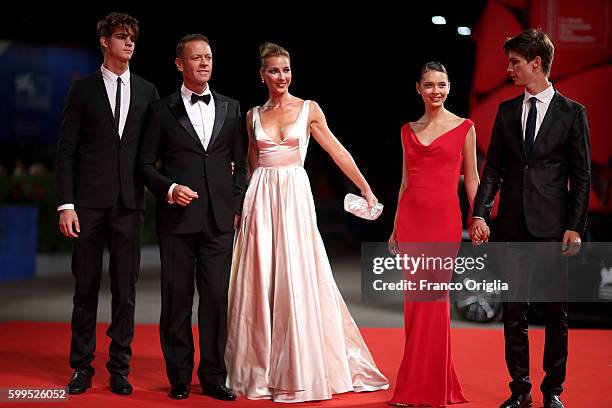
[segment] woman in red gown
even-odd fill
[[[471,206],[479,184],[476,160],[476,137],[473,122],[457,116],[445,109],[444,104],[451,88],[446,70],[441,63],[429,62],[423,66],[416,87],[424,102],[425,113],[421,118],[404,126],[401,130],[403,153],[402,182],[400,187],[394,227],[389,243],[393,250],[416,243],[422,247],[428,246],[437,256],[441,251],[452,257],[456,256],[462,233],[461,213],[457,191],[462,166],[469,201]],[[450,313],[447,293],[433,301],[421,302],[410,300],[406,291],[404,310],[406,342],[393,397],[389,403],[398,406],[428,406],[437,407],[466,402],[452,360],[450,334]],[[451,279],[451,271],[441,279]],[[432,246],[422,243],[439,243]]]

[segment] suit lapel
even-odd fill
[[[172,112],[179,123],[183,128],[192,138],[202,150],[205,150],[189,118],[182,99],[180,91],[175,94],[175,95],[169,103],[169,107]]]
[[[140,96],[138,92],[139,90],[136,85],[135,77],[132,74],[129,81],[130,85],[130,98],[128,110],[128,113],[126,117],[126,121],[121,139],[123,143],[128,137],[130,133],[129,132],[131,125],[131,120],[133,116],[134,107],[135,103]]]
[[[216,92],[212,91],[213,96],[215,99],[215,118],[211,137],[208,146],[208,150],[212,149],[213,144],[217,139],[224,122],[226,116],[228,103],[225,99],[220,96]]]
[[[511,107],[510,116],[511,114],[510,123],[511,127],[509,135],[518,135],[518,137],[513,137],[517,144],[516,145],[517,150],[522,153],[522,158],[526,158],[523,141],[522,120],[521,116],[522,112],[522,103],[525,96],[521,95],[515,99]]]
[[[104,105],[108,115],[108,118],[112,125],[115,130],[115,134],[117,139],[119,139],[119,135],[118,130],[115,126],[114,118],[112,110],[106,89],[104,83],[104,79],[103,79],[101,71],[98,71],[98,74],[96,78],[96,87],[99,94],[98,98],[103,101],[103,105]]]
[[[558,108],[559,102],[559,96],[558,92],[556,92],[551,100],[548,108],[544,118],[536,136],[531,151],[535,149],[541,139],[546,136],[557,119]]]

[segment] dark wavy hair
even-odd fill
[[[515,52],[524,57],[527,61],[531,61],[539,55],[542,61],[542,69],[545,75],[549,76],[554,55],[554,45],[548,36],[543,30],[539,29],[529,29],[514,37],[509,37],[504,41],[503,49],[506,55],[511,51]]]
[[[97,32],[98,38],[105,37],[111,37],[115,29],[119,27],[124,28],[134,36],[134,40],[137,41],[139,36],[139,21],[134,17],[128,14],[114,12],[109,14],[97,22]]]

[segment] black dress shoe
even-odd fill
[[[128,382],[127,376],[121,375],[111,375],[110,380],[110,390],[114,393],[120,395],[129,395],[132,393],[133,389],[132,385]]]
[[[564,406],[560,399],[561,398],[557,395],[552,394],[550,395],[544,395],[544,408],[564,408]]]
[[[532,398],[530,393],[513,393],[505,402],[500,405],[500,408],[528,408],[532,407]]]
[[[172,387],[169,393],[168,394],[169,398],[180,400],[188,398],[190,393],[190,384],[179,384],[177,385]]]
[[[219,400],[228,401],[234,401],[237,397],[232,390],[228,388],[222,384],[211,384],[205,383],[202,387],[203,394]]]
[[[92,378],[95,372],[94,368],[83,368],[81,369],[76,369],[73,374],[67,386],[69,394],[74,395],[83,393],[92,386]]]

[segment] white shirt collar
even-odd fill
[[[198,95],[202,95],[211,94],[211,91],[209,85],[207,84],[205,89],[203,93],[199,94],[193,91],[186,87],[184,83],[183,83],[181,87],[181,93],[184,99],[190,100],[192,94],[196,93]]]
[[[525,92],[524,99],[523,103],[527,103],[531,97],[535,97],[538,101],[547,104],[549,104],[553,97],[554,97],[555,91],[554,86],[553,88],[552,83],[551,82],[547,88],[536,95],[531,95],[526,89]]]
[[[123,73],[119,76],[118,76],[112,72],[102,65],[101,68],[101,72],[103,77],[108,80],[112,82],[117,82],[117,77],[121,77],[122,84],[126,85],[129,83],[130,77],[130,73],[129,68]]]

